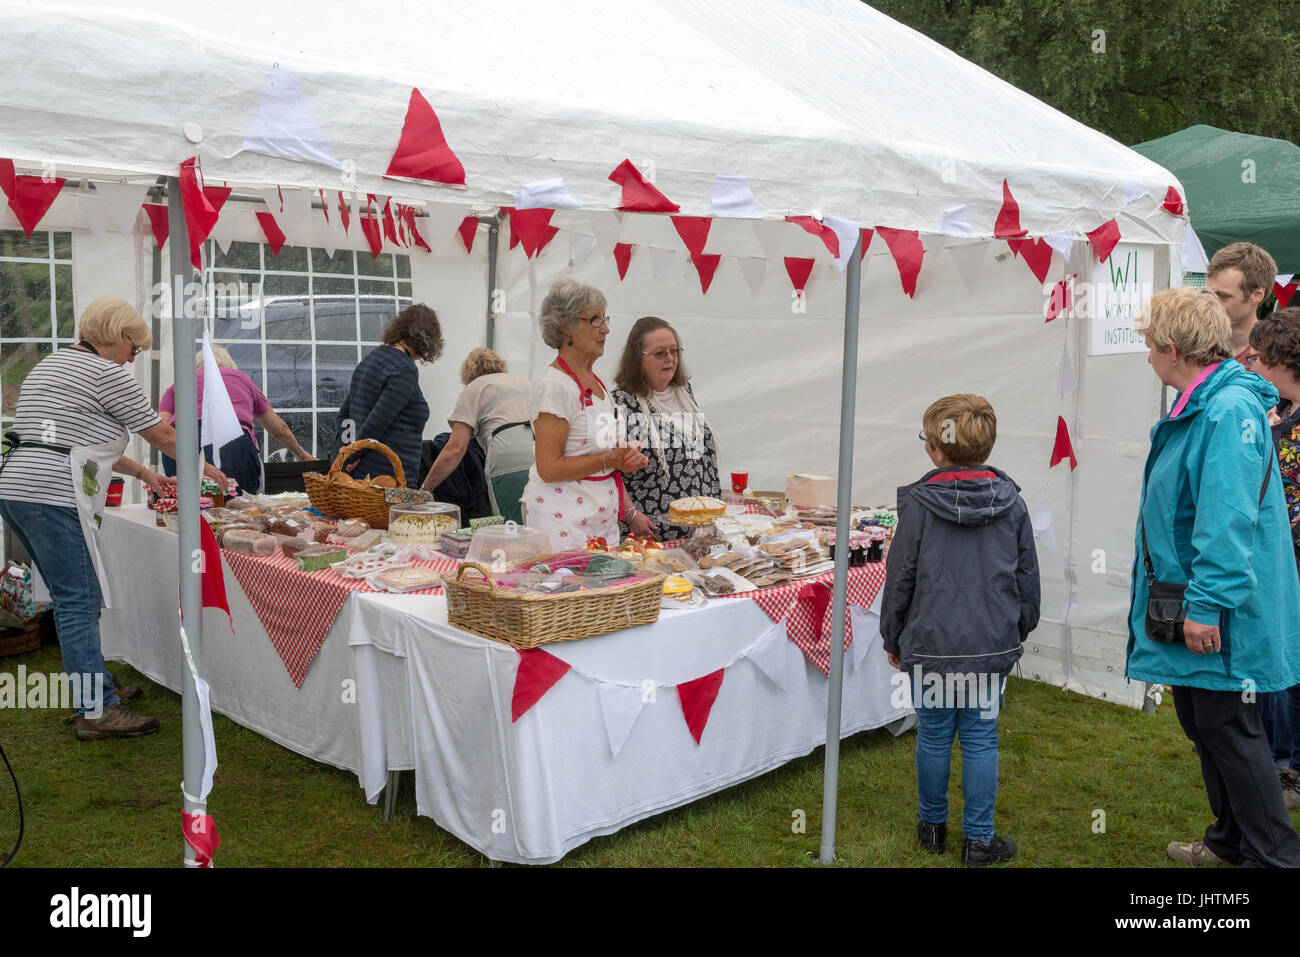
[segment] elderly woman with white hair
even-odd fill
[[[481,347],[471,350],[461,367],[463,389],[448,419],[452,433],[423,482],[423,488],[432,491],[458,467],[475,435],[486,453],[485,470],[490,500],[495,513],[510,521],[522,522],[520,500],[533,462],[534,438],[528,412],[532,385],[527,379],[509,373],[506,362],[493,350]]]
[[[5,434],[7,452],[0,470],[0,514],[33,559],[51,594],[56,627],[77,715],[73,729],[78,740],[139,736],[158,730],[157,718],[133,714],[123,702],[140,695],[141,688],[120,686],[104,666],[99,629],[100,609],[112,602],[99,545],[99,531],[112,471],[142,479],[162,492],[166,479],[123,455],[132,432],[165,454],[176,455],[175,431],[160,419],[127,366],[152,344],[151,331],[137,311],[125,301],[105,297],[95,300],[84,310],[78,327],[79,343],[46,356],[29,372],[23,384],[11,430]],[[224,487],[225,476],[209,464],[204,472]]]
[[[265,394],[247,374],[238,369],[228,351],[220,346],[214,346],[213,351],[222,378],[243,431],[240,437],[225,444],[220,450],[223,469],[236,480],[242,490],[258,494],[263,488],[264,470],[252,423],[256,421],[293,454],[298,461],[309,461],[315,458],[305,451],[286,423],[273,411]],[[158,411],[167,416],[169,424],[174,424],[175,415],[174,385],[162,394]],[[203,354],[201,350],[196,355],[196,382],[198,405],[201,412],[204,382]],[[166,476],[176,475],[176,462],[164,455],[163,464]],[[213,461],[213,449],[209,446],[204,449],[207,461]]]
[[[556,551],[582,547],[588,538],[601,537],[611,546],[619,542],[619,519],[626,521],[634,535],[653,535],[653,524],[633,506],[623,486],[622,474],[638,471],[649,461],[635,446],[618,444],[615,411],[608,389],[594,371],[595,361],[602,355],[610,327],[604,295],[597,288],[566,278],[553,283],[540,309],[541,334],[546,345],[557,350],[557,356],[533,385],[530,406],[535,435],[535,460],[524,495],[528,524],[547,532]]]

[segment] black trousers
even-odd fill
[[[1211,809],[1217,820],[1205,831],[1204,842],[1213,853],[1229,863],[1258,867],[1300,867],[1300,839],[1291,823],[1256,703],[1237,691],[1216,691],[1176,685],[1173,690],[1176,713],[1184,732],[1196,747]]]

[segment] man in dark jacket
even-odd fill
[[[963,862],[974,867],[1011,859],[1016,844],[994,833],[994,814],[997,786],[997,719],[1003,680],[1023,652],[1022,642],[1039,621],[1040,584],[1031,521],[1016,484],[1003,472],[985,464],[996,439],[996,416],[984,397],[965,394],[940,398],[925,411],[921,438],[935,468],[915,483],[898,489],[898,526],[889,551],[881,614],[881,631],[889,661],[910,680],[917,717],[918,838],[926,849],[942,854],[946,840],[947,798],[952,742],[960,734],[963,758]]]

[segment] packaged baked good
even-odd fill
[[[460,508],[448,503],[431,502],[393,505],[390,509],[389,527],[388,531],[390,540],[402,544],[439,546],[442,534],[447,531],[454,531],[460,528]]]
[[[317,547],[312,543],[304,539],[294,536],[284,536],[280,538],[280,546],[282,553],[291,558],[308,548]]]
[[[349,546],[355,550],[365,551],[370,549],[384,541],[386,537],[384,530],[375,529],[371,529],[351,539]]]
[[[238,553],[252,555],[259,557],[267,557],[274,554],[279,544],[279,540],[271,535],[250,529],[231,529],[226,532],[221,541],[222,547]]]
[[[347,556],[346,549],[321,545],[314,545],[297,552],[294,557],[300,570],[309,572],[322,570],[336,563],[344,560]]]
[[[309,536],[314,541],[320,544],[326,544],[330,535],[336,531],[336,525],[329,523],[318,521],[310,526]]]
[[[370,528],[369,524],[362,520],[358,519],[344,519],[338,522],[334,535],[340,538],[345,538],[349,539],[354,538],[369,530]]]
[[[292,518],[277,518],[268,525],[268,532],[287,536],[298,537],[309,527],[306,523]]]
[[[373,579],[387,590],[399,592],[417,590],[441,584],[441,575],[437,572],[427,568],[415,566],[390,570],[377,574]]]

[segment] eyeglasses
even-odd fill
[[[921,430],[918,434],[918,438],[925,443],[929,443],[929,439],[925,431]]]
[[[130,342],[132,350],[131,355],[131,359],[135,358],[144,351],[143,347],[138,346],[132,341],[128,339],[127,341]]]
[[[592,326],[594,329],[609,328],[611,323],[611,319],[608,315],[602,316],[587,317],[579,316],[578,318]]]
[[[1253,369],[1256,363],[1261,357],[1258,353],[1254,353],[1245,357],[1242,364],[1248,369]]]
[[[643,355],[648,355],[657,361],[662,362],[670,357],[676,361],[685,349],[673,348],[657,350],[652,353],[643,351]]]

